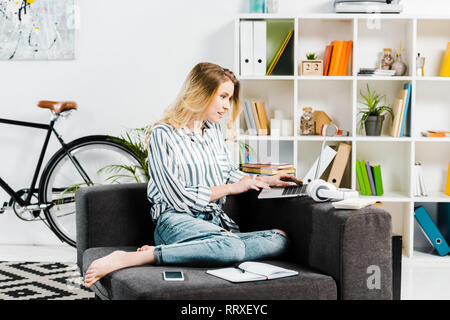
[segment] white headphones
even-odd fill
[[[350,198],[354,198],[359,196],[358,192],[354,190],[343,188],[337,188],[332,184],[325,181],[321,179],[316,179],[309,183],[307,187],[307,194],[314,200],[318,202],[322,202],[330,200],[341,200]]]

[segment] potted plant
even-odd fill
[[[323,73],[323,61],[319,59],[315,53],[308,53],[307,52],[306,57],[307,60],[303,60],[301,66],[301,74],[304,75],[322,75]]]
[[[377,136],[381,135],[381,131],[385,113],[388,112],[393,116],[392,108],[388,105],[386,105],[386,96],[384,95],[378,94],[375,90],[371,91],[367,83],[367,93],[364,94],[360,89],[360,94],[364,101],[359,101],[365,106],[359,109],[359,114],[361,114],[360,123],[360,133],[365,126],[366,136]]]

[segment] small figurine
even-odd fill
[[[384,48],[383,52],[383,56],[381,60],[381,69],[386,70],[390,70],[393,63],[394,63],[394,59],[392,55],[392,50],[389,48]]]

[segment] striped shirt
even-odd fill
[[[151,210],[152,218],[155,223],[160,215],[170,209],[189,214],[195,217],[200,213],[204,212],[209,213],[218,217],[222,227],[230,231],[239,231],[238,227],[226,214],[222,209],[226,196],[210,203],[211,193],[210,187],[238,182],[246,174],[238,170],[228,154],[220,126],[209,121],[205,121],[203,134],[192,132],[185,128],[176,129],[167,124],[159,124],[154,127],[149,139],[149,170],[150,178],[147,190],[148,199],[153,204]]]

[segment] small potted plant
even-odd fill
[[[323,61],[317,58],[317,55],[314,53],[308,53],[307,52],[306,57],[307,60],[303,60],[301,64],[301,74],[304,75],[323,75]]]
[[[384,118],[385,113],[388,112],[393,116],[392,108],[386,104],[386,96],[384,95],[378,94],[375,90],[371,91],[367,83],[367,92],[365,95],[360,89],[360,94],[363,99],[364,100],[359,102],[365,106],[359,109],[359,114],[362,115],[360,119],[360,133],[363,129],[365,127],[366,136],[380,136]]]

